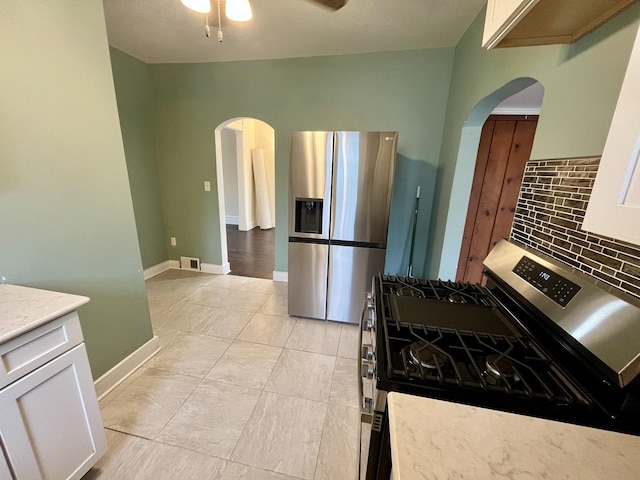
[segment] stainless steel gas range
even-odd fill
[[[388,479],[391,469],[386,398],[388,392],[395,391],[640,435],[640,303],[538,253],[508,241],[500,241],[484,261],[487,286],[380,275],[373,278],[372,292],[368,294],[361,322],[361,398],[363,457],[361,463],[361,479]]]

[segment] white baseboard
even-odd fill
[[[230,272],[230,266],[229,262],[222,265],[203,263],[200,264],[201,270],[202,272],[207,273],[215,274],[224,275]]]
[[[134,372],[139,367],[160,350],[159,337],[155,336],[140,347],[95,381],[94,384],[98,400],[105,396],[115,388]]]
[[[288,272],[284,271],[273,271],[273,277],[272,277],[274,281],[284,282],[288,282]]]
[[[157,265],[156,265],[144,270],[144,279],[146,280],[171,269],[181,269],[179,260],[169,260]],[[222,265],[203,263],[200,264],[200,271],[207,273],[225,275],[231,271],[229,262]],[[190,270],[192,269],[185,268],[182,270]]]
[[[259,226],[256,220],[257,219],[252,219],[245,223],[247,224],[239,225],[241,224],[238,225],[239,229],[239,231],[249,231]]]
[[[167,271],[172,268],[172,260],[168,260],[148,268],[144,270],[144,279],[146,280]]]
[[[239,225],[239,216],[232,216],[226,215],[225,218],[225,223],[229,225]]]

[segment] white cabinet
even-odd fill
[[[50,480],[79,479],[91,468],[107,449],[106,440],[86,351],[76,313],[72,312],[62,317],[54,320],[0,345],[0,463],[0,479]]]
[[[497,45],[526,14],[537,4],[539,0],[488,0],[483,38],[483,47],[487,48],[491,48]]]
[[[488,0],[482,46],[486,48],[572,43],[586,35],[625,9],[634,4],[638,0],[601,0],[595,1],[571,0]]]
[[[640,32],[638,32],[603,153],[583,225],[584,230],[640,245]]]

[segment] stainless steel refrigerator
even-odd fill
[[[397,132],[330,132],[308,131],[290,133],[289,241],[288,248],[289,315],[354,323],[358,324],[365,293],[370,290],[372,276],[384,271],[387,235],[397,147]]]

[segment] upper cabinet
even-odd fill
[[[583,225],[584,230],[640,245],[640,32],[639,30],[633,49],[603,153]]]
[[[599,0],[595,1],[575,0],[488,0],[483,39],[483,47],[488,48],[573,43],[639,0]]]

